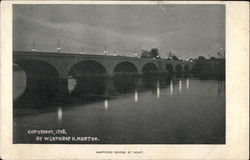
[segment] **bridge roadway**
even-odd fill
[[[125,62],[133,65],[136,69],[139,74],[143,74],[143,67],[145,68],[146,65],[154,65],[157,69],[159,73],[188,71],[192,69],[195,63],[183,61],[173,61],[162,59],[140,58],[136,57],[114,56],[95,55],[79,54],[63,53],[41,52],[16,51],[13,52],[13,53],[13,62],[21,66],[25,71],[26,67],[24,66],[28,66],[32,67],[34,64],[40,66],[42,70],[42,65],[47,65],[51,67],[58,73],[61,78],[67,78],[68,75],[72,67],[84,62],[89,61],[93,62],[93,65],[97,65],[100,64],[104,68],[106,73],[110,76],[113,76],[115,68],[121,63]]]
[[[140,58],[136,57],[116,56],[93,55],[81,54],[64,53],[42,52],[14,51],[13,52],[13,63],[18,65],[26,72],[27,78],[27,82],[26,91],[30,89],[35,90],[39,93],[42,89],[45,92],[52,92],[52,96],[54,94],[55,90],[59,90],[59,92],[65,92],[66,88],[68,84],[68,77],[71,76],[75,77],[78,75],[88,75],[105,76],[112,77],[116,74],[135,74],[142,75],[145,73],[153,73],[165,74],[181,72],[189,72],[193,67],[195,63],[183,61],[171,61],[163,59]]]

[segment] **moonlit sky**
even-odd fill
[[[25,50],[32,51],[33,40],[38,51],[57,51],[58,39],[60,39],[61,52],[81,52],[82,46],[86,54],[102,54],[106,45],[109,54],[117,53],[115,54],[132,56],[135,50],[139,53],[142,49],[149,50],[152,48],[158,48],[161,57],[167,58],[169,50],[180,58],[195,58],[199,56],[216,56],[218,51],[225,51],[225,9],[224,5],[14,5],[13,10],[13,46],[14,50]]]

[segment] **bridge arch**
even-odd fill
[[[75,79],[76,82],[72,89],[71,93],[75,96],[97,95],[101,95],[104,94],[106,87],[107,72],[104,66],[100,63],[96,61],[92,60],[84,60],[76,63],[69,69],[68,73],[68,77],[71,78]],[[70,86],[72,84],[69,84],[69,88]]]
[[[102,75],[107,73],[106,69],[102,64],[97,61],[91,60],[83,60],[81,61],[76,63],[72,66],[71,67],[68,72],[68,75],[71,76],[76,77],[80,75],[78,74],[93,75]]]
[[[131,62],[127,61],[125,61],[118,63],[113,69],[113,73],[116,74],[130,74],[137,73],[138,71],[137,67]]]
[[[181,73],[182,72],[182,68],[181,64],[177,64],[175,68],[175,69],[177,73]]]
[[[13,95],[13,100],[15,100],[21,96],[24,92],[26,88],[27,75],[26,73],[22,67],[15,63],[13,63],[13,92],[14,90]]]
[[[156,65],[153,63],[148,63],[144,65],[142,69],[142,73],[145,74],[153,74],[158,73],[158,69]]]
[[[158,68],[155,64],[151,63],[148,63],[144,65],[142,69],[143,77],[143,84],[145,88],[154,89],[155,89],[156,85],[156,82],[158,78]]]
[[[188,65],[184,65],[184,70],[185,72],[189,72],[189,70],[190,70]]]
[[[44,103],[48,104],[47,105],[51,104],[57,95],[60,89],[60,79],[59,74],[56,68],[51,64],[47,62],[41,60],[29,59],[21,59],[23,60],[18,60],[13,62],[22,68],[26,74],[26,87],[22,95],[16,100],[16,104],[22,106],[22,105],[27,106],[36,106],[45,105]]]
[[[119,63],[114,67],[113,72],[114,77],[113,78],[113,85],[115,90],[120,93],[125,93],[132,92],[135,90],[136,86],[136,75],[138,74],[138,70],[136,66],[132,63],[127,61],[124,61]]]
[[[170,64],[166,64],[166,72],[170,73],[168,74],[173,74],[174,70],[173,66]]]

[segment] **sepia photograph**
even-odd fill
[[[147,159],[208,159],[249,159],[249,153],[249,2],[222,1],[85,1],[0,1],[0,35],[1,39],[0,50],[0,159],[86,159],[90,160]]]
[[[225,60],[226,56],[225,47],[225,4],[198,4],[128,5],[110,4],[102,5],[80,4],[13,4],[13,123],[13,144],[226,144],[225,93]]]
[[[13,5],[13,143],[80,143],[87,144],[91,143],[104,144],[225,144],[225,5],[219,5],[63,5],[57,5]]]

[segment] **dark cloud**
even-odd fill
[[[200,55],[216,55],[217,51],[225,46],[225,10],[224,5],[15,5],[13,14],[14,48],[18,50],[30,50],[33,39],[36,43],[37,48],[44,51],[49,50],[55,50],[58,37],[61,41],[64,52],[79,52],[82,46],[89,49],[88,53],[93,53],[102,54],[103,46],[107,46],[111,50],[117,50],[117,53],[124,55],[131,55],[131,50],[149,49],[155,47],[159,48],[161,55],[165,58],[169,50],[181,57],[196,57]]]

